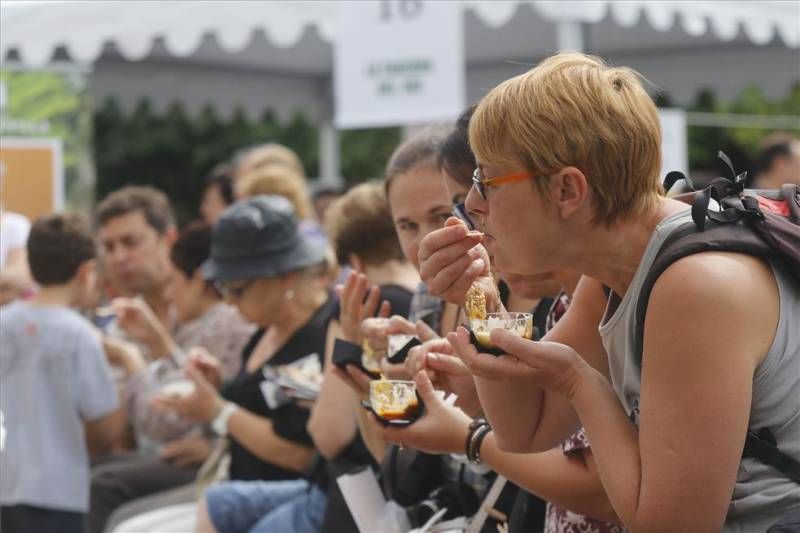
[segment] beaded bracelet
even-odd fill
[[[473,421],[470,425],[468,434],[465,445],[465,454],[468,460],[473,464],[481,464],[480,453],[480,447],[484,438],[492,429],[489,423],[484,419],[479,418]]]

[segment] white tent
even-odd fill
[[[336,43],[340,2],[328,1],[101,1],[66,2],[6,0],[0,6],[0,54],[4,66],[42,67],[51,63],[55,51],[91,68],[95,102],[113,94],[127,107],[145,95],[160,109],[178,98],[192,111],[212,102],[223,114],[239,105],[254,116],[269,107],[284,116],[300,110],[322,126],[322,176],[336,175],[335,132],[331,126],[332,100],[331,91],[332,47]],[[634,67],[678,103],[688,103],[700,87],[710,87],[726,100],[750,84],[759,84],[769,96],[782,96],[792,82],[800,81],[800,1],[634,1],[460,0],[464,14],[467,97],[472,102],[501,80],[521,72],[541,58],[559,49],[579,49],[598,54],[613,62]]]

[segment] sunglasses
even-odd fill
[[[239,285],[234,286],[216,279],[213,283],[216,290],[225,298],[240,299],[245,293],[258,279],[251,279]]]
[[[491,178],[484,178],[481,168],[479,167],[474,170],[472,178],[473,185],[484,200],[487,198],[485,190],[489,187],[495,187],[515,182],[521,181],[544,176],[539,174],[531,172],[522,172],[499,176]]]

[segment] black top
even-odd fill
[[[306,430],[306,424],[310,415],[309,411],[293,403],[285,405],[273,410],[268,407],[259,385],[264,379],[261,369],[250,374],[245,367],[255,348],[265,333],[266,329],[259,329],[251,338],[242,353],[242,369],[238,376],[222,390],[223,397],[257,415],[270,418],[276,434],[285,439],[313,448],[313,442]],[[337,299],[331,295],[326,302],[312,315],[311,319],[286,342],[266,364],[272,366],[278,366],[288,364],[310,354],[316,353],[323,365],[327,331],[329,322],[336,317],[333,310],[338,309]],[[231,480],[280,480],[297,478],[300,474],[263,461],[251,453],[230,435],[231,445],[230,449],[231,459],[229,472]]]
[[[384,300],[389,301],[391,308],[391,315],[399,315],[405,318],[409,316],[410,306],[413,295],[413,292],[404,287],[393,284],[387,284],[379,286],[381,304]],[[334,318],[339,319],[340,306],[337,300]]]

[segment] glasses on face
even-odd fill
[[[252,279],[235,286],[229,284],[216,279],[213,284],[217,291],[225,298],[240,299],[248,289],[251,286],[255,283],[256,279]]]
[[[529,172],[522,172],[488,178],[484,178],[481,168],[479,167],[474,170],[472,178],[473,184],[482,198],[486,200],[486,189],[489,187],[494,187],[520,181],[524,181],[530,179],[540,177],[537,173]]]

